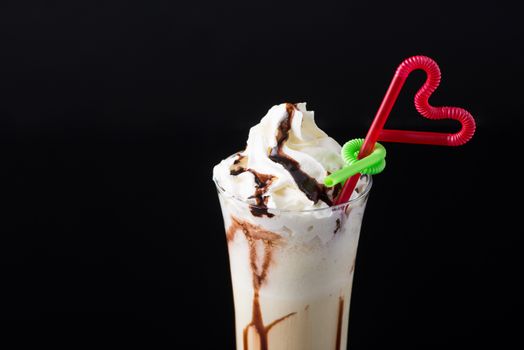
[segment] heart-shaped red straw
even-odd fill
[[[432,107],[427,100],[439,85],[441,76],[439,67],[431,58],[424,56],[414,56],[403,61],[399,66],[369,130],[359,154],[359,160],[372,152],[377,141],[423,144],[454,146],[462,145],[471,139],[475,131],[475,122],[472,115],[464,109],[456,107]],[[456,119],[462,124],[461,130],[455,134],[400,130],[383,130],[384,125],[399,94],[407,78],[411,72],[418,69],[424,70],[428,78],[415,96],[415,107],[420,114],[429,119]],[[340,204],[348,201],[358,181],[360,174],[356,174],[346,181],[342,190],[334,204]]]

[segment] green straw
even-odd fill
[[[331,174],[324,179],[324,184],[329,187],[335,186],[336,184],[345,182],[350,177],[358,173],[372,175],[380,173],[384,170],[386,163],[385,159],[386,155],[386,149],[380,143],[376,143],[373,152],[366,157],[358,160],[358,154],[364,142],[364,139],[354,139],[345,143],[341,151],[341,155],[346,165],[341,169]]]

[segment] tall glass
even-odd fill
[[[270,217],[252,215],[258,209],[224,191],[216,180],[226,231],[234,297],[237,350],[337,350],[346,349],[350,300],[360,228],[372,181],[370,176],[364,176],[357,187],[358,195],[348,203],[322,209],[299,211],[269,210]]]

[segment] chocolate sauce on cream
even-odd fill
[[[270,150],[269,158],[273,161],[281,165],[290,173],[298,187],[307,197],[309,199],[316,203],[320,200],[324,201],[327,205],[331,206],[332,202],[327,193],[327,188],[323,184],[319,184],[316,180],[300,169],[300,165],[296,160],[290,157],[283,152],[282,148],[284,144],[288,139],[292,121],[296,108],[293,104],[286,103],[286,109],[288,116],[279,125],[276,138],[277,140],[277,145]]]
[[[250,172],[254,175],[256,186],[255,194],[248,198],[254,198],[256,201],[256,205],[250,205],[250,210],[253,215],[260,217],[264,215],[268,217],[273,217],[274,215],[268,212],[267,203],[268,197],[264,195],[267,190],[275,177],[271,175],[259,173],[251,169],[246,170]]]
[[[239,153],[234,161],[232,166],[230,168],[230,175],[232,176],[236,176],[246,171],[246,157],[242,155]]]
[[[264,195],[267,191],[270,185],[275,178],[273,175],[259,173],[252,169],[247,168],[246,157],[237,153],[237,157],[230,168],[230,175],[236,176],[247,171],[253,174],[256,188],[254,194],[248,198],[251,199],[255,199],[256,205],[250,205],[250,210],[253,215],[259,217],[265,216],[269,217],[273,217],[274,215],[268,212],[267,203],[268,197]]]
[[[242,232],[248,241],[249,249],[250,266],[252,274],[252,280],[254,292],[252,310],[252,318],[250,323],[243,329],[243,346],[244,350],[249,350],[248,334],[251,328],[258,335],[259,345],[256,349],[265,350],[269,350],[268,337],[269,333],[273,327],[297,313],[295,312],[291,313],[277,319],[267,325],[264,324],[263,317],[259,300],[259,290],[266,280],[269,268],[272,262],[273,249],[279,245],[281,237],[277,234],[263,229],[259,226],[255,225],[232,216],[231,219],[232,223],[226,233],[226,237],[229,242],[233,240],[237,232]],[[257,264],[259,251],[257,249],[257,244],[262,244],[263,248],[262,255],[263,253],[262,265]]]
[[[294,114],[297,109],[296,105],[290,103],[286,103],[287,118],[281,121],[278,128],[276,137],[277,145],[270,150],[268,156],[270,160],[281,165],[287,170],[294,180],[298,187],[309,199],[315,203],[321,200],[331,207],[333,203],[328,193],[329,188],[319,183],[305,172],[301,170],[300,164],[294,159],[283,152],[283,145],[288,139]],[[239,153],[230,168],[230,175],[236,176],[247,171],[251,172],[254,176],[256,186],[255,193],[248,199],[255,199],[255,204],[250,206],[250,210],[253,215],[258,217],[267,216],[268,218],[275,216],[269,212],[267,206],[268,198],[265,194],[276,176],[258,173],[254,170],[247,167],[247,157]],[[340,190],[341,186],[333,188],[333,198]]]

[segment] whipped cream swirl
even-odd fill
[[[323,184],[324,177],[344,166],[340,154],[341,146],[324,132],[315,124],[313,111],[307,111],[305,103],[296,104],[284,103],[271,108],[258,124],[250,129],[246,150],[224,160],[213,168],[213,178],[225,192],[251,204],[253,215],[272,217],[271,209],[290,210],[306,210],[330,206],[338,188],[326,188]]]

